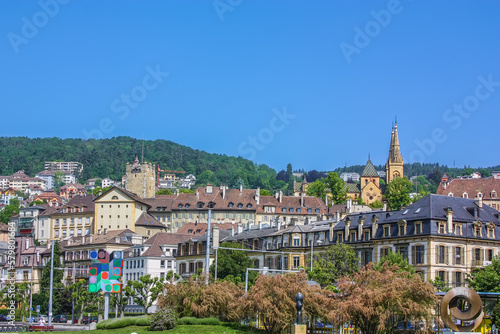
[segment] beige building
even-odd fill
[[[156,219],[147,213],[151,206],[144,200],[135,194],[118,187],[113,187],[98,197],[94,200],[95,206],[95,210],[93,234],[108,234],[106,233],[113,230],[130,229],[132,232],[141,234],[145,236],[151,236],[158,232],[165,231],[165,226]]]
[[[58,208],[56,212],[50,215],[52,230],[51,239],[56,240],[76,236],[84,236],[90,234],[93,230],[95,210],[94,207],[94,195],[91,194],[84,196],[77,195],[66,204],[59,208]]]
[[[143,198],[151,198],[155,197],[156,187],[156,180],[154,166],[150,163],[139,163],[137,156],[132,164],[127,163],[126,168],[126,174],[123,179],[125,184],[125,189]]]

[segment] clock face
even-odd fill
[[[138,165],[133,165],[131,171],[133,173],[139,173],[143,170],[141,170],[141,166],[137,164]]]

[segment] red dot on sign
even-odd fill
[[[104,279],[108,279],[109,277],[109,276],[108,272],[102,272],[101,274],[101,278]]]

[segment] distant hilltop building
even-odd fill
[[[128,163],[126,165],[126,174],[124,178],[125,189],[133,193],[138,195],[143,198],[150,198],[155,197],[156,188],[155,183],[156,179],[154,166],[150,163],[140,163],[137,157],[132,164]]]
[[[73,173],[80,174],[83,170],[83,164],[79,162],[63,162],[53,161],[51,162],[45,162],[45,170],[62,171],[67,171]]]
[[[352,172],[343,172],[345,173],[341,173],[339,177],[345,182],[359,182],[360,180],[360,176],[358,173]]]

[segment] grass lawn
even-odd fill
[[[142,334],[154,334],[158,333],[179,334],[203,334],[207,333],[220,334],[238,334],[259,333],[263,333],[263,331],[252,330],[248,329],[235,329],[230,327],[224,326],[195,325],[178,325],[175,329],[161,332],[157,331],[149,331],[147,326],[133,326],[117,329],[113,329],[86,331],[88,330],[80,331],[61,331],[56,333],[67,334],[129,334],[133,333]]]

